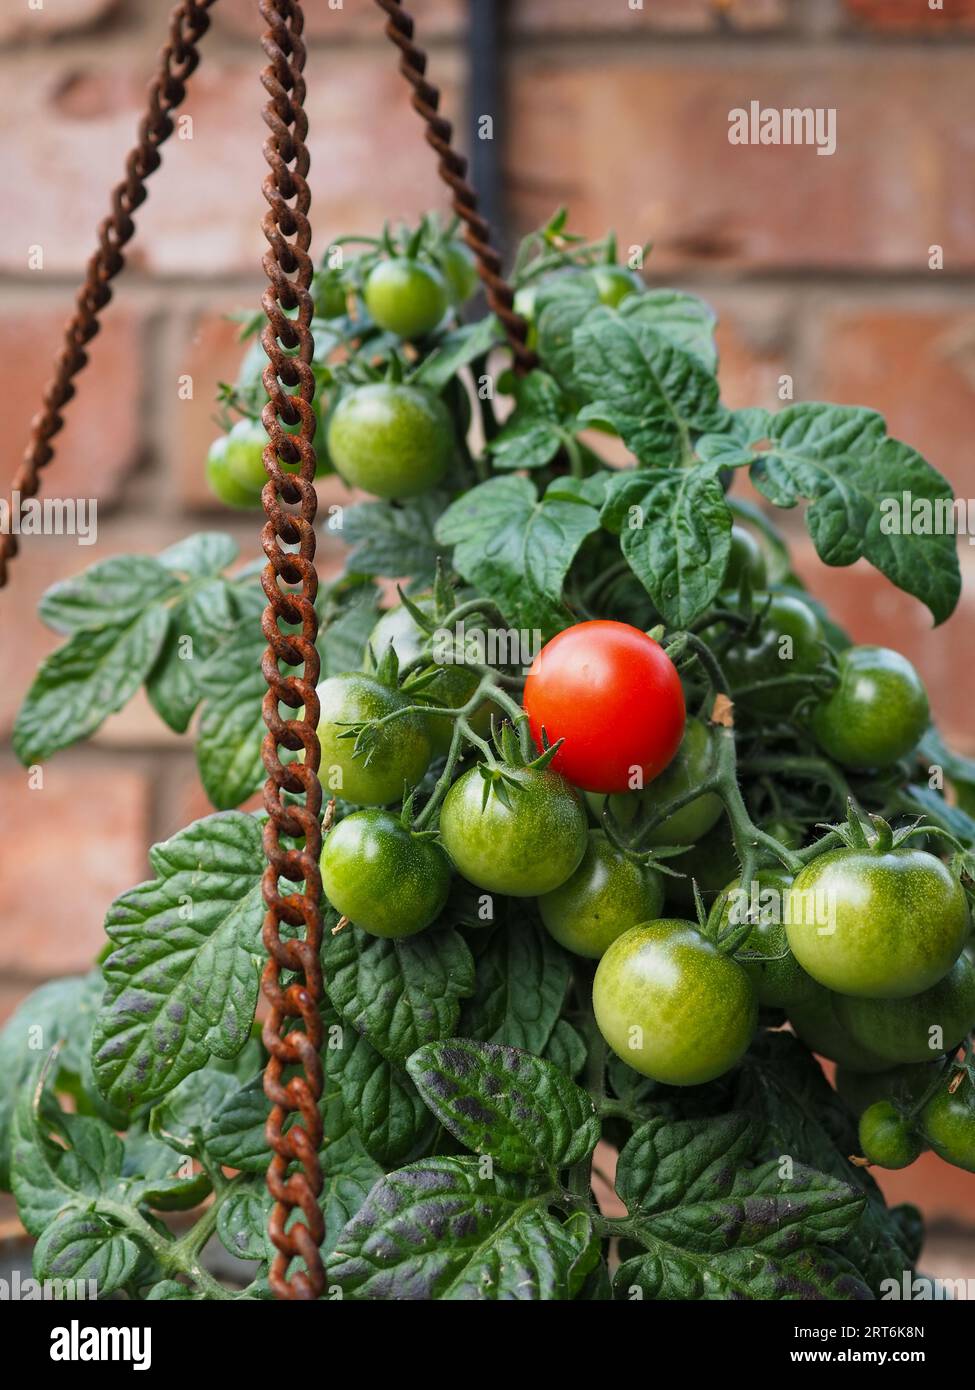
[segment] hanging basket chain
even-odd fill
[[[262,1033],[269,1055],[263,1084],[272,1108],[266,1131],[273,1155],[266,1179],[274,1204],[269,1223],[269,1234],[277,1252],[268,1275],[275,1295],[285,1299],[318,1299],[327,1285],[320,1251],[325,1225],[318,1200],[323,1185],[319,1153],[324,1138],[319,1103],[323,1091],[320,947],[322,940],[320,855],[322,843],[320,766],[316,594],[316,550],[315,433],[312,318],[307,132],[304,79],[303,11],[299,0],[260,0],[260,13],[268,27],[261,40],[268,63],[261,76],[268,98],[262,114],[270,132],[263,149],[269,169],[262,186],[269,207],[262,224],[269,247],[262,260],[268,283],[261,300],[267,320],[261,340],[269,361],[262,378],[269,399],[261,414],[269,439],[263,455],[268,478],[261,496],[266,518],[261,542],[268,561],[261,580],[268,602],[261,625],[268,644],[261,666],[268,688],[263,704],[266,825],[263,840],[268,864],[262,881],[266,915],[262,936],[268,955],[261,986],[270,1008]],[[280,663],[303,668],[301,675],[281,675]],[[305,888],[281,895],[281,878]],[[302,711],[302,718],[281,718],[280,706]],[[299,761],[281,762],[281,748],[302,755]],[[285,634],[280,625],[300,625],[300,633]],[[301,464],[298,473],[285,472],[281,464]],[[300,424],[300,433],[289,435],[284,426]],[[305,1264],[288,1277],[295,1257]],[[296,977],[282,985],[282,970]]]
[[[441,180],[451,189],[453,209],[465,224],[465,240],[476,257],[478,273],[484,285],[489,306],[501,321],[514,355],[517,370],[524,373],[538,364],[537,355],[527,347],[528,323],[514,308],[514,290],[503,276],[501,256],[491,243],[491,227],[478,211],[477,196],[467,177],[467,159],[452,148],[452,124],[439,113],[441,91],[426,78],[427,55],[414,41],[414,21],[398,0],[375,0],[388,17],[385,33],[401,52],[400,71],[413,89],[412,105],[426,124],[426,139],[438,156],[438,170]]]
[[[40,470],[50,463],[55,451],[52,441],[63,425],[63,409],[75,394],[74,378],[89,361],[84,347],[99,332],[99,313],[112,299],[111,281],[125,265],[123,249],[136,231],[132,215],[148,196],[144,181],[161,165],[160,147],[175,129],[172,113],[185,99],[187,81],[199,63],[198,43],[211,24],[208,12],[215,0],[182,0],[170,14],[168,42],[160,51],[156,73],[149,86],[147,109],[140,123],[137,143],[126,158],[125,175],[112,192],[112,211],[98,227],[98,247],[88,263],[85,280],[77,295],[75,312],[65,328],[64,343],[55,362],[54,374],[44,393],[42,410],[32,419],[30,440],[11,489],[23,499],[35,497],[40,489]],[[0,589],[7,583],[9,564],[19,548],[13,532],[0,534]]]

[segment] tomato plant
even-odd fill
[[[523,243],[513,270],[517,309],[528,308],[536,365],[517,373],[496,315],[459,320],[475,281],[455,226],[436,221],[338,240],[344,255],[315,268],[310,369],[319,471],[335,468],[318,520],[325,564],[313,605],[296,597],[269,658],[261,570],[221,531],[197,533],[155,555],[112,555],[47,590],[40,615],[60,641],[38,670],[15,720],[14,752],[31,770],[92,735],[141,688],[167,729],[190,740],[211,812],[151,849],[147,877],[108,906],[105,947],[90,975],[51,982],[27,998],[0,1034],[0,1174],[36,1244],[38,1278],[98,1275],[100,1297],[226,1298],[204,1255],[213,1238],[235,1256],[247,1301],[269,1294],[267,1052],[258,1022],[269,846],[282,870],[281,950],[308,950],[291,874],[314,873],[314,766],[322,783],[322,1207],[330,1294],[350,1300],[491,1299],[867,1299],[917,1264],[918,1240],[859,1163],[907,1164],[923,1144],[958,1167],[975,1170],[973,970],[965,951],[975,870],[975,766],[941,742],[913,667],[894,654],[856,646],[798,579],[774,512],[795,509],[827,565],[871,563],[944,622],[961,592],[953,536],[883,534],[874,521],[901,471],[919,497],[950,503],[948,484],[869,409],[802,401],[773,411],[731,408],[720,398],[713,310],[691,294],[651,286],[618,262],[614,238],[578,239],[561,212]],[[216,402],[223,434],[200,465],[229,506],[260,506],[267,357],[249,316],[238,376]],[[264,782],[267,720],[291,826],[275,846],[264,810],[245,810]],[[616,1151],[615,1184],[625,1217],[593,1200],[593,1152],[600,1137]],[[318,748],[295,735],[302,700],[318,718]],[[193,1226],[173,1232],[160,1214],[182,1208]],[[763,505],[746,502],[734,479],[746,474]],[[281,684],[275,703],[264,674],[276,661]],[[819,1059],[840,1065],[835,1092]],[[306,1002],[285,971],[286,999]]]

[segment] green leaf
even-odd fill
[[[621,550],[667,624],[684,627],[706,610],[719,590],[728,565],[732,520],[718,476],[709,466],[682,470],[644,470],[619,475],[609,487],[602,517],[609,529],[621,529]]]
[[[621,317],[644,323],[668,341],[697,358],[712,375],[717,372],[718,358],[714,337],[716,315],[709,305],[692,295],[668,289],[658,289],[631,296],[620,305]]]
[[[252,672],[236,693],[227,692],[207,700],[202,712],[196,745],[197,762],[201,780],[210,803],[219,811],[239,806],[262,786],[265,778],[261,749],[266,729],[262,713],[262,701],[267,688],[259,665]]]
[[[329,1279],[347,1297],[380,1301],[453,1300],[463,1301],[556,1300],[573,1298],[593,1263],[592,1238],[587,1224],[574,1218],[564,1224],[545,1209],[549,1195],[529,1180],[496,1171],[492,1178],[485,1177],[476,1158],[430,1158],[382,1178],[341,1234],[329,1266]]]
[[[708,1261],[667,1251],[661,1254],[653,1252],[625,1261],[617,1270],[612,1283],[618,1299],[640,1298],[659,1301],[682,1301],[743,1299],[765,1301],[775,1300],[854,1301],[869,1299],[871,1295],[852,1265],[842,1256],[829,1248],[805,1247],[794,1252],[769,1258],[751,1249],[729,1251],[718,1261]]]
[[[599,1138],[600,1126],[591,1098],[552,1063],[515,1048],[454,1038],[425,1045],[410,1058],[407,1068],[429,1108],[456,1138],[475,1153],[492,1155],[507,1172],[555,1172],[588,1157]]]
[[[464,325],[445,335],[433,352],[423,360],[411,377],[410,381],[437,392],[442,391],[461,369],[476,359],[483,356],[505,339],[499,320],[491,314],[472,323]]]
[[[13,1122],[12,1151],[12,1188],[21,1222],[29,1233],[38,1237],[60,1212],[80,1199],[87,1205],[102,1193],[115,1193],[118,1188],[124,1153],[122,1142],[101,1119],[63,1113],[44,1088],[46,1070],[37,1065],[30,1081],[21,1087]],[[51,1134],[57,1135],[61,1142],[56,1143]]]
[[[777,1160],[783,1155],[793,1156],[856,1189],[868,1203],[855,1230],[837,1249],[852,1263],[862,1280],[878,1295],[883,1278],[900,1277],[903,1270],[912,1268],[911,1241],[894,1213],[887,1210],[882,1195],[867,1171],[850,1164],[847,1156],[857,1150],[856,1125],[826,1080],[818,1064],[809,1052],[791,1033],[766,1032],[753,1044],[736,1074],[734,1105],[764,1121],[764,1136],[755,1157]]]
[[[610,422],[642,463],[673,467],[692,456],[692,434],[719,428],[722,418],[716,379],[695,355],[679,347],[638,318],[625,318],[606,307],[591,313],[573,335],[575,359],[574,377],[590,402],[579,415],[581,420]]]
[[[961,808],[948,803],[941,794],[925,785],[911,784],[901,790],[898,800],[902,808],[910,813],[923,815],[926,821],[946,830],[968,846],[975,846],[975,819]]]
[[[233,564],[239,554],[239,547],[231,536],[218,532],[198,532],[187,537],[164,550],[158,557],[160,564],[172,571],[194,577],[209,577],[216,576]]]
[[[179,583],[160,560],[148,556],[121,555],[100,562],[75,577],[59,582],[46,591],[40,602],[39,611],[42,620],[55,631],[64,634],[127,626],[149,606],[163,602],[178,591]]]
[[[565,433],[563,423],[568,413],[567,404],[560,388],[554,378],[536,369],[514,383],[516,409],[487,447],[492,456],[495,468],[502,470],[540,468],[549,462],[562,446]]]
[[[168,632],[161,652],[146,681],[147,694],[155,710],[169,727],[180,733],[185,731],[201,697],[196,675],[197,670],[235,626],[237,618],[233,587],[226,580],[211,578],[198,581],[172,609]]]
[[[540,1055],[544,1050],[561,1012],[571,976],[569,957],[538,924],[529,919],[516,921],[492,933],[477,955],[475,993],[462,1007],[460,1033],[482,1041],[502,1043]]]
[[[550,633],[569,619],[562,605],[562,587],[573,559],[584,539],[598,529],[598,514],[588,502],[570,494],[563,484],[554,484],[540,501],[531,480],[507,476],[489,480],[457,499],[441,517],[436,529],[439,542],[455,546],[454,564],[460,574],[486,596],[494,600],[513,626]]]
[[[361,586],[356,595],[333,615],[324,615],[318,644],[322,660],[322,676],[327,677],[361,668],[367,641],[380,615],[377,600],[377,590],[370,580]]]
[[[589,313],[599,307],[598,291],[591,277],[584,275],[555,277],[539,284],[535,304],[539,355],[548,370],[567,387],[572,387],[574,366],[573,334]]]
[[[164,1211],[189,1210],[204,1201],[211,1191],[211,1181],[205,1172],[184,1171],[188,1155],[156,1137],[140,1125],[131,1128],[126,1135],[122,1174],[128,1180],[127,1199],[134,1204],[144,1204]]]
[[[232,1072],[207,1066],[189,1074],[152,1108],[149,1119],[150,1132],[178,1152],[200,1158],[205,1153],[205,1140],[222,1106],[240,1092],[240,1080]]]
[[[27,767],[94,733],[109,715],[122,708],[136,692],[156,660],[164,642],[170,621],[166,608],[154,604],[124,623],[90,630],[78,630],[43,662],[14,721],[13,745],[18,757]]]
[[[753,1114],[734,1113],[686,1120],[657,1116],[637,1130],[622,1151],[617,1171],[617,1189],[636,1225],[636,1236],[647,1248],[647,1254],[621,1266],[614,1283],[623,1297],[635,1285],[652,1298],[870,1298],[870,1293],[848,1261],[831,1250],[810,1252],[808,1247],[831,1246],[848,1236],[862,1213],[866,1199],[850,1185],[792,1160],[787,1177],[780,1158],[752,1168],[743,1166],[762,1131]]]
[[[240,1182],[222,1201],[217,1216],[217,1234],[226,1250],[240,1260],[253,1262],[264,1261],[267,1256],[267,1243],[266,1228],[272,1201],[263,1181]]]
[[[587,1054],[585,1041],[576,1028],[565,1019],[559,1018],[544,1050],[544,1057],[553,1063],[561,1070],[571,1077],[577,1077],[582,1071],[586,1062]]]
[[[47,1054],[57,1042],[63,1043],[57,1059],[60,1072],[80,1076],[82,1071],[82,1050],[88,1043],[93,1016],[104,989],[99,971],[90,974],[51,981],[39,987],[23,1000],[0,1031],[0,1190],[9,1190],[11,1133],[13,1113],[21,1090],[37,1064],[39,1057]]]
[[[337,1082],[350,1118],[366,1152],[374,1161],[388,1169],[414,1158],[428,1148],[436,1129],[435,1122],[407,1073],[386,1059],[352,1028],[339,1022],[337,1015],[326,1010],[327,1041],[321,1055],[326,1077]]]
[[[534,469],[545,467],[555,456],[563,444],[563,432],[555,423],[537,418],[519,418],[516,414],[504,426],[488,446],[496,470]]]
[[[875,412],[855,407],[802,403],[787,408],[771,418],[768,434],[771,447],[753,456],[751,475],[754,484],[774,505],[789,508],[805,497],[811,501],[805,519],[820,558],[828,565],[844,566],[865,557],[897,586],[927,604],[937,625],[949,616],[957,604],[961,585],[955,535],[901,532],[900,501],[905,492],[920,502],[950,504],[953,492],[947,481],[912,448],[887,436],[884,419]],[[893,521],[885,508],[896,503]]]
[[[390,1061],[402,1063],[422,1044],[453,1034],[460,1013],[460,999],[470,995],[474,988],[474,962],[464,939],[454,929],[433,930],[400,940],[386,940],[349,927],[337,935],[327,934],[322,954],[330,999],[345,1019]]]
[[[93,1041],[94,1076],[105,1097],[124,1108],[160,1097],[213,1056],[236,1057],[248,1040],[257,1002],[259,972],[264,956],[260,935],[264,914],[261,887],[263,860],[261,827],[253,817],[230,811],[200,820],[150,851],[150,862],[158,877],[123,894],[110,908],[105,927],[116,948],[103,964],[107,992],[96,1023]]]
[[[351,549],[346,561],[346,572],[395,578],[409,577],[417,584],[432,581],[441,551],[435,538],[436,523],[447,502],[446,494],[430,491],[418,498],[394,504],[386,501],[369,501],[347,508],[344,513],[341,534]]]
[[[53,1222],[40,1236],[33,1253],[33,1274],[38,1281],[53,1280],[95,1281],[100,1299],[124,1286],[134,1273],[141,1258],[141,1248],[117,1225],[97,1212],[71,1212]]]

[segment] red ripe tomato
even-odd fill
[[[552,764],[568,781],[587,791],[609,793],[638,789],[657,776],[670,762],[680,745],[685,725],[685,704],[681,682],[672,662],[658,643],[634,626],[614,621],[595,619],[566,629],[546,644],[533,663],[525,684],[524,701],[535,743],[541,748],[543,727],[550,744],[565,739]]]

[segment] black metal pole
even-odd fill
[[[508,237],[501,165],[501,142],[504,136],[503,87],[501,77],[501,55],[505,0],[469,0],[468,49],[468,115],[471,181],[477,193],[480,210],[490,224],[499,249],[506,250]]]

